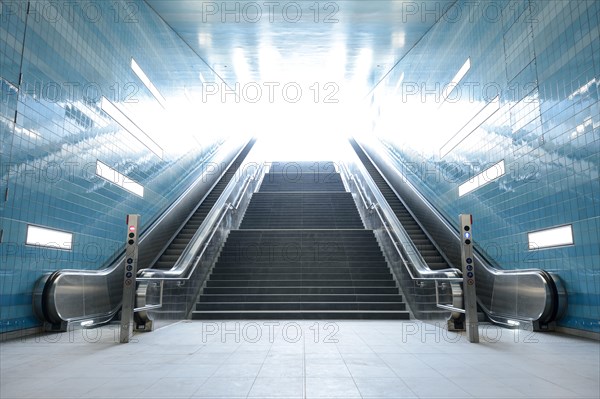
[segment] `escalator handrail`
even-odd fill
[[[374,168],[381,178],[384,180],[388,187],[393,193],[413,219],[420,227],[441,255],[451,267],[457,267],[453,263],[430,235],[425,228],[407,205],[391,183],[390,182],[363,147],[356,139],[350,139],[360,150]],[[425,201],[426,205],[431,212],[438,214],[443,219],[441,219],[447,226],[451,225],[446,216],[439,213],[437,209],[433,208],[429,201]],[[408,179],[402,179],[416,194],[420,199],[424,200],[425,198],[414,186]],[[395,157],[395,153],[391,155],[399,162],[402,163],[399,159]],[[385,149],[390,152],[388,148]]]
[[[113,308],[109,309],[104,312],[90,315],[83,315],[77,318],[66,318],[62,316],[55,306],[51,306],[55,301],[53,297],[56,286],[62,279],[72,276],[84,279],[87,276],[98,278],[108,276],[116,270],[123,263],[125,258],[123,248],[109,265],[100,269],[91,270],[83,269],[60,269],[42,276],[35,285],[33,296],[33,301],[34,313],[39,316],[43,316],[44,320],[52,324],[59,324],[63,322],[68,322],[76,320],[93,319],[104,321],[110,320],[120,309],[120,301]],[[187,193],[194,189],[205,177],[208,172],[204,172],[163,212],[157,217],[153,221],[143,232],[140,236],[140,245],[151,232],[160,226],[161,222],[167,218],[171,212],[175,210]],[[246,142],[232,159],[232,164],[238,155],[253,138],[249,138]],[[215,151],[210,154],[214,155],[218,152]],[[224,171],[219,178],[220,179],[225,172]]]
[[[147,227],[141,229],[139,242],[142,243],[146,237],[160,225],[178,205],[183,197],[193,189],[204,176],[206,174],[203,174],[198,178],[170,205],[162,212],[150,221]],[[118,252],[118,255],[115,256],[104,265],[106,266],[94,271],[98,271],[111,268],[115,265],[123,261],[125,257],[125,244],[123,244]],[[221,143],[218,147],[212,150],[201,162],[204,162],[213,157],[217,153],[217,149],[222,147],[223,143]],[[78,271],[81,269],[61,269],[56,272],[71,271],[75,270]]]
[[[408,179],[404,178],[404,181],[411,189],[422,201],[426,205],[430,212],[434,214],[455,237],[460,240],[459,230],[450,222],[446,216],[430,203]],[[496,267],[474,246],[474,250],[476,253],[476,258],[479,258],[479,263],[486,267],[496,271],[502,274],[518,272],[545,272],[541,269],[530,268],[514,270],[509,270],[499,269]],[[391,153],[391,154],[398,162],[403,163],[395,154]],[[390,187],[399,198],[398,193],[397,193],[390,184]]]
[[[154,265],[159,259],[164,252],[170,245],[187,223],[192,217],[197,210],[204,202],[208,196],[214,189],[224,177],[235,162],[238,158],[246,149],[250,144],[253,139],[251,137],[240,149],[233,158],[232,163],[228,167],[223,170],[219,176],[211,186],[206,192],[202,198],[190,213],[185,220],[169,239],[166,242],[165,246],[159,251],[157,255],[153,261],[149,263],[149,268],[153,267]],[[186,192],[190,191],[188,189]]]
[[[264,164],[258,164],[260,165],[252,175],[246,177],[241,189],[237,193],[231,201],[227,201],[238,184],[234,180],[230,181],[213,208],[209,213],[171,269],[163,271],[148,269],[143,270],[138,273],[139,278],[146,280],[164,281],[175,280],[182,281],[189,280],[198,266],[201,258],[228,212],[237,210],[245,193],[247,192],[250,182],[256,180],[264,168]]]
[[[538,314],[537,318],[504,313],[489,309],[478,295],[478,302],[481,307],[488,315],[520,320],[531,321],[541,320],[544,322],[551,322],[561,315],[564,310],[564,304],[561,304],[560,297],[566,295],[564,292],[560,292],[564,287],[557,287],[557,283],[550,273],[544,270],[531,268],[512,270],[506,270],[500,269],[487,260],[487,258],[474,246],[474,257],[477,264],[482,267],[485,271],[493,276],[495,282],[498,277],[503,276],[515,277],[529,275],[534,275],[540,279],[547,292],[545,309]],[[433,216],[437,218],[450,233],[458,240],[460,240],[460,235],[457,227],[451,224],[444,214],[438,211],[405,176],[402,180],[422,202],[427,208]],[[386,147],[387,152],[398,162],[403,164],[402,160],[395,154]],[[366,156],[370,158],[362,146],[355,140],[356,144],[362,149]],[[388,183],[398,198],[399,197],[392,185]],[[385,178],[380,170],[380,174]],[[378,170],[380,169],[373,163]]]
[[[383,198],[378,198],[378,202],[374,202],[369,205],[364,193],[365,189],[359,184],[357,178],[349,169],[346,162],[340,162],[344,173],[348,181],[353,181],[356,187],[362,202],[367,210],[375,210],[391,241],[395,250],[412,280],[440,280],[457,281],[462,280],[460,270],[454,268],[450,268],[439,270],[431,270],[422,258],[411,240],[413,252],[419,254],[421,264],[417,265],[409,259],[406,259],[402,251],[398,246],[398,242],[401,242],[397,233],[399,222],[396,217],[392,218],[388,216],[386,210],[380,205]],[[357,163],[361,172],[366,174],[364,179],[373,194],[377,197],[379,191],[372,179],[366,170],[360,169],[360,164]],[[416,277],[409,264],[414,266],[418,274]]]

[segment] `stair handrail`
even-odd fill
[[[375,211],[391,242],[395,251],[410,279],[417,285],[428,281],[433,282],[435,289],[435,307],[451,312],[451,317],[448,325],[454,325],[454,320],[458,320],[465,313],[464,306],[462,285],[463,281],[462,273],[459,269],[451,268],[432,271],[419,253],[417,259],[421,261],[420,267],[415,266],[411,259],[406,259],[403,252],[398,245],[400,241],[397,234],[397,227],[401,226],[403,234],[407,235],[396,216],[389,207],[389,205],[372,179],[362,164],[355,162],[365,181],[378,202],[369,202],[366,198],[366,190],[360,183],[355,174],[350,171],[346,162],[341,161],[343,174],[348,182],[353,181],[363,205],[370,212]],[[450,304],[440,302],[439,283],[449,285],[452,299]],[[417,251],[412,240],[408,237],[412,250]],[[418,275],[415,274],[409,264],[414,266]],[[382,208],[381,203],[387,205]]]
[[[258,164],[259,166],[253,174],[245,178],[242,187],[231,201],[226,201],[233,191],[236,184],[229,183],[219,199],[223,203],[213,208],[200,226],[179,258],[170,270],[162,271],[147,269],[140,271],[137,281],[184,281],[189,280],[193,275],[212,239],[229,211],[237,211],[245,194],[247,191],[252,181],[256,181],[265,166],[264,164]]]
[[[395,216],[391,217],[386,213],[392,213],[392,211],[381,206],[382,202],[389,207],[383,198],[378,198],[381,194],[379,190],[374,183],[366,170],[361,170],[361,165],[356,162],[358,168],[362,173],[365,181],[372,193],[376,198],[377,202],[368,203],[366,199],[366,190],[360,183],[355,174],[350,171],[346,161],[340,162],[348,181],[353,181],[365,208],[370,211],[375,210],[384,227],[386,232],[390,238],[393,246],[412,280],[433,280],[456,281],[462,281],[462,274],[460,270],[455,268],[449,268],[438,270],[431,270],[426,263],[410,238]],[[402,250],[398,247],[398,241],[403,245],[408,245],[415,256],[416,262],[408,255],[409,259],[405,257]],[[416,268],[418,275],[414,274],[409,264]]]
[[[151,262],[144,266],[145,269],[150,268],[158,261],[162,254],[168,247],[170,244],[177,236],[187,223],[192,217],[196,211],[202,204],[208,196],[215,188],[217,185],[224,177],[233,163],[246,149],[255,139],[251,136],[244,145],[238,151],[233,158],[234,161],[220,172],[218,177],[204,195],[192,212],[191,211],[185,220],[181,225],[171,236],[166,242],[164,246],[158,253],[156,257]],[[175,201],[176,204],[179,200],[179,199]],[[123,252],[123,258],[124,256],[124,250]]]
[[[65,329],[69,324],[82,321],[93,322],[87,326],[94,326],[110,320],[117,314],[120,308],[120,297],[112,294],[116,291],[111,287],[121,286],[122,282],[117,278],[115,285],[113,276],[122,269],[125,259],[125,252],[124,247],[117,248],[114,255],[98,269],[79,269],[71,268],[59,269],[41,276],[34,285],[32,302],[35,315],[44,322],[44,329]],[[147,242],[147,238],[167,220],[177,209],[186,196],[194,190],[207,175],[208,171],[202,171],[174,202],[147,223],[147,227],[142,228],[139,241],[140,245]],[[201,161],[206,162],[210,159],[214,159],[223,151],[228,154],[234,151],[239,145],[239,139],[222,142],[205,156]],[[89,309],[87,304],[94,303],[90,298],[96,299],[100,295],[108,300],[102,303],[100,307]],[[58,306],[56,296],[62,298]]]
[[[474,261],[487,273],[495,278],[518,276],[524,278],[529,276],[540,280],[550,294],[545,301],[546,305],[544,311],[535,317],[525,317],[521,315],[506,313],[493,309],[478,297],[478,303],[490,319],[499,324],[503,324],[513,328],[520,323],[514,324],[514,320],[529,321],[533,321],[535,325],[547,325],[546,321],[538,322],[543,319],[556,320],[566,311],[567,294],[565,286],[559,276],[541,269],[530,268],[516,269],[502,269],[488,258],[478,247],[474,247]],[[449,220],[446,214],[442,212],[430,203],[415,186],[409,179],[405,177],[404,182],[422,201],[431,212],[436,215],[438,219],[451,234],[459,240],[460,236],[456,228]],[[404,161],[393,151],[389,147],[383,146],[395,162],[404,165]],[[501,319],[507,319],[513,321],[513,324],[505,322]],[[480,275],[479,282],[484,277]]]
[[[565,313],[567,304],[567,292],[564,284],[557,274],[534,268],[512,269],[502,269],[475,246],[474,248],[474,260],[480,267],[478,274],[478,289],[483,286],[482,282],[486,282],[491,287],[487,297],[478,294],[478,304],[491,320],[499,324],[503,324],[513,328],[522,321],[533,323],[534,329],[544,330],[550,328],[553,322],[558,319]],[[398,174],[402,176],[402,181],[419,199],[436,218],[447,232],[460,241],[460,235],[455,225],[450,222],[446,214],[437,209],[415,186],[411,181],[398,170]],[[400,165],[405,165],[403,159],[385,143],[380,143],[389,158],[390,165],[396,168]],[[395,189],[361,144],[356,143],[379,171],[395,193],[399,196]],[[524,297],[520,303],[515,296]],[[531,284],[532,278],[536,280],[535,287]]]

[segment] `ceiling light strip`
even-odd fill
[[[144,187],[140,184],[132,180],[109,166],[98,160],[97,159],[96,166],[96,175],[128,191],[141,197],[145,196],[144,195]]]
[[[491,182],[499,178],[505,174],[505,167],[504,160],[502,160],[460,185],[458,190],[459,192],[459,198]]]
[[[166,108],[166,100],[151,81],[135,60],[135,59],[131,58],[131,68],[136,75],[161,105],[164,108]]]
[[[440,148],[440,158],[443,158],[480,126],[484,123],[496,112],[500,109],[500,103],[499,96],[497,96],[488,103],[468,122],[451,138]]]
[[[109,100],[102,96],[101,103],[101,109],[107,114],[124,129],[127,131],[151,151],[156,154],[159,158],[163,159],[164,152],[162,148],[157,144],[128,117]]]

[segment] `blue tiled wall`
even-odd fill
[[[205,166],[224,139],[214,132],[202,131],[199,123],[169,119],[169,131],[153,131],[155,121],[185,114],[168,109],[181,106],[181,93],[201,85],[197,74],[215,78],[201,61],[143,1],[82,1],[78,2],[2,1],[0,28],[0,151],[1,163],[0,202],[2,238],[0,256],[0,332],[35,326],[39,323],[32,315],[31,295],[34,282],[44,273],[63,268],[94,269],[108,264],[120,247],[126,213],[141,213],[144,227],[158,216],[187,188],[197,170]],[[67,251],[24,245],[28,223],[73,232],[73,250]],[[101,108],[101,95],[115,103],[165,151],[162,159],[111,119]],[[144,186],[143,199],[95,175],[97,159]],[[130,64],[132,56],[167,100],[167,109],[163,108],[132,71]]]
[[[473,213],[477,244],[494,261],[506,269],[541,268],[560,275],[568,291],[568,310],[560,325],[577,329],[600,332],[600,34],[600,1],[547,1],[456,2],[423,39],[372,92],[373,132],[385,145],[411,180],[450,221],[456,222],[458,213]],[[527,232],[572,223],[575,245],[557,248],[529,251]],[[459,185],[503,159],[506,175],[462,197],[457,194]],[[499,94],[499,108],[477,128],[463,131],[465,137],[447,155],[443,145],[494,99]],[[468,58],[472,66],[456,89],[444,100],[444,89]]]

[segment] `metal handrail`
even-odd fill
[[[188,281],[194,273],[211,241],[229,210],[237,210],[243,197],[252,181],[256,180],[258,173],[264,168],[264,164],[251,176],[247,177],[241,189],[236,196],[234,200],[235,206],[230,202],[225,202],[217,214],[220,216],[217,222],[212,225],[212,227],[207,234],[204,234],[207,238],[200,238],[203,234],[206,230],[200,228],[192,238],[191,242],[201,240],[197,247],[203,247],[200,253],[194,256],[194,263],[190,270],[187,272],[185,277],[169,277],[164,275],[177,273],[181,269],[180,265],[186,261],[181,260],[186,256],[190,257],[189,254],[193,245],[189,245],[171,270],[166,271],[156,272],[146,270],[138,280],[145,281]],[[161,273],[155,276],[151,273]],[[147,276],[144,274],[150,274]]]
[[[242,200],[247,192],[251,182],[257,179],[262,169],[264,169],[264,163],[252,175],[247,177],[235,195],[232,201],[224,202],[219,209],[215,211],[211,211],[211,220],[218,219],[213,223],[208,225],[208,218],[205,228],[203,223],[192,239],[198,240],[187,246],[185,253],[194,260],[188,260],[185,268],[176,266],[184,262],[182,260],[184,254],[182,254],[172,269],[167,271],[162,271],[142,270],[137,278],[138,282],[149,282],[160,283],[160,291],[158,297],[158,304],[145,305],[134,309],[135,313],[162,308],[163,300],[163,288],[165,282],[177,282],[176,285],[180,287],[184,286],[188,280],[189,281],[195,278],[195,273],[199,266],[206,252],[220,228],[229,211],[236,211],[240,207]],[[147,314],[140,317],[145,326],[151,320]],[[234,184],[222,194],[227,198],[233,190]],[[148,289],[139,285],[135,290],[139,293],[140,287],[142,291]],[[189,266],[193,261],[193,265]]]
[[[159,303],[157,304],[146,305],[141,307],[138,307],[133,309],[134,313],[137,313],[143,311],[157,309],[162,308],[163,303],[164,281],[164,280],[160,281],[159,282],[160,286],[159,299]],[[145,278],[136,278],[137,281],[151,281],[151,279]]]
[[[170,244],[177,236],[195,212],[202,204],[206,198],[213,190],[225,175],[230,167],[225,167],[208,190],[206,192],[196,207],[193,212],[190,213],[185,221],[181,224],[180,228],[176,230],[166,242],[164,246],[158,253],[152,262],[149,263],[150,266],[144,268],[151,268],[158,260],[162,256],[163,252],[167,249]],[[243,151],[245,151],[250,142],[254,139],[250,138],[238,151],[233,158],[233,160],[237,159]],[[191,185],[182,195],[182,196],[175,201],[172,206],[177,205],[180,200],[186,192],[190,191],[194,185]],[[206,175],[209,172],[205,172]],[[141,242],[144,237],[142,237]],[[152,225],[152,229],[154,228]]]
[[[408,265],[409,261],[404,256],[394,236],[396,232],[391,232],[389,220],[386,215],[378,210],[381,209],[380,204],[374,202],[368,205],[361,188],[354,174],[350,172],[345,164],[343,164],[343,168],[348,180],[354,182],[365,209],[370,210],[375,210],[384,227],[386,232],[390,238],[394,248],[399,256],[411,279],[416,280],[424,280],[457,281],[462,281],[462,277],[452,277],[448,276],[440,277],[423,277],[415,276]],[[460,270],[453,268],[447,268],[449,269],[435,270],[421,270],[420,273],[433,275],[440,273],[455,273],[456,275],[460,275]]]
[[[431,212],[437,216],[444,226],[447,229],[456,237],[460,239],[460,235],[453,224],[449,220],[446,214],[441,212],[440,210],[432,206],[432,205],[421,193],[409,179],[405,178],[404,183],[411,188],[415,195],[422,199],[424,204],[429,210]],[[481,260],[479,263],[491,272],[496,275],[532,272],[537,273],[541,269],[530,268],[526,268],[514,270],[506,270],[495,267],[489,259],[476,247],[474,247],[476,260]],[[403,161],[394,153],[388,150],[388,151],[397,163],[404,165]],[[399,196],[395,189],[390,185],[395,194]]]
[[[540,328],[547,327],[564,313],[566,305],[566,291],[564,285],[558,276],[541,270],[532,268],[511,270],[503,270],[492,260],[486,259],[485,253],[474,247],[473,259],[478,266],[478,291],[477,300],[482,310],[495,322],[504,319],[532,322]],[[414,206],[413,210],[421,215],[432,215],[434,232],[441,241],[454,246],[453,239],[460,241],[460,236],[454,224],[450,222],[446,214],[439,211],[400,170],[403,162],[399,156],[388,148],[382,151],[379,141],[373,141],[370,155],[358,142],[357,144],[397,195],[399,190],[406,190],[408,201],[412,201],[411,205],[404,204],[419,224],[418,219],[410,208]],[[454,262],[458,262],[459,255],[456,247],[450,247]],[[440,251],[443,257],[448,260],[444,252]]]
[[[398,245],[396,232],[393,228],[387,216],[381,207],[379,203],[372,202],[369,206],[366,196],[363,192],[367,190],[362,187],[355,175],[350,171],[346,164],[342,162],[342,169],[346,179],[348,182],[352,181],[356,187],[357,191],[365,209],[371,212],[375,210],[400,260],[412,281],[433,281],[435,288],[436,307],[450,312],[464,314],[466,310],[452,304],[441,304],[439,293],[439,282],[446,283],[463,283],[460,270],[453,268],[432,271],[428,266],[426,270],[419,270],[420,276],[415,276],[409,265],[409,260],[407,260]],[[462,294],[462,289],[458,285],[459,293]],[[447,274],[445,277],[438,274]],[[375,189],[371,188],[372,192]]]
[[[548,290],[552,293],[546,300],[546,308],[556,308],[553,313],[560,314],[564,313],[566,300],[562,299],[566,297],[566,292],[563,284],[557,276],[547,273],[542,270],[533,268],[529,268],[505,270],[501,269],[478,248],[474,246],[474,259],[484,272],[490,275],[494,282],[497,278],[533,276],[541,280],[544,286],[555,287]],[[449,220],[446,214],[432,205],[420,192],[408,178],[404,178],[404,182],[422,202],[430,212],[437,216],[443,227],[454,237],[458,238],[460,237],[455,227]],[[517,315],[513,309],[506,313],[497,309],[493,309],[482,299],[478,298],[479,305],[490,318],[506,317],[510,319],[529,320],[527,321],[538,319],[543,315],[545,310],[535,316],[527,316]],[[394,152],[387,148],[387,152],[391,157],[394,162],[404,165],[402,159]]]
[[[394,233],[403,246],[408,246],[415,257],[414,261],[411,258],[411,264],[415,267],[420,269],[423,273],[428,274],[430,270],[424,259],[400,223],[396,220],[390,219],[386,214],[385,218],[391,227],[393,227]],[[374,196],[380,195],[379,189],[376,187],[375,183],[366,178],[366,182]],[[456,273],[460,274],[459,270],[454,268],[444,269],[445,270],[434,271],[434,273],[442,273],[446,272],[451,273]],[[348,171],[347,173],[351,175],[360,193],[361,186],[356,178],[356,175],[352,174],[347,166],[345,166]],[[381,206],[381,198],[378,203],[371,206]],[[365,169],[362,174],[367,177],[368,173]],[[363,166],[357,162],[359,169]]]
[[[151,276],[138,278],[138,280],[149,281],[185,281],[190,279],[199,263],[199,261],[206,250],[210,242],[216,233],[222,221],[227,214],[227,210],[232,209],[232,205],[227,202],[221,208],[219,212],[221,215],[217,223],[214,224],[210,231],[210,235],[207,239],[202,241],[203,248],[196,258],[192,267],[189,271],[185,277],[173,277]],[[172,273],[172,271],[165,271],[160,274],[165,274]]]

